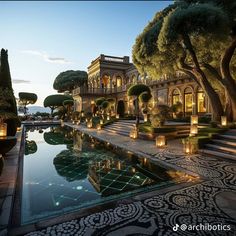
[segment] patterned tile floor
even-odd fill
[[[196,173],[206,178],[207,180],[189,187],[150,197],[141,201],[137,201],[127,204],[124,203],[113,209],[110,209],[81,218],[46,228],[39,231],[32,232],[26,235],[76,235],[81,236],[83,235],[106,236],[137,235],[141,236],[148,235],[187,235],[227,235],[232,236],[236,234],[236,163],[231,161],[218,160],[217,158],[198,155],[188,157],[172,146],[172,148],[165,149],[156,153],[149,151],[150,158],[154,158]],[[111,140],[108,134],[100,133],[99,136],[103,136]],[[140,149],[141,140],[136,143]],[[126,142],[125,138],[121,136],[122,141]],[[147,152],[144,147],[143,153]],[[116,139],[120,138],[116,135]]]

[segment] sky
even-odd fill
[[[156,12],[159,11],[169,5],[172,1],[105,1],[101,2],[97,1],[47,2],[14,2],[0,2],[0,13],[1,17],[0,26],[0,47],[8,50],[9,61],[15,96],[18,97],[18,92],[35,92],[38,96],[38,100],[36,104],[42,106],[44,98],[49,95],[58,93],[53,88],[53,81],[59,73],[68,70],[86,70],[90,63],[101,54],[116,56],[132,56],[132,47],[138,34],[140,34],[149,21],[151,21]]]

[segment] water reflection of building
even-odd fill
[[[75,132],[73,138],[73,150],[76,152],[81,152],[82,150],[82,146],[83,142],[81,134],[79,132]]]
[[[108,174],[115,170],[116,174],[117,175],[121,174],[121,161],[110,158],[111,159],[106,159],[98,161],[97,160],[93,162],[89,165],[88,175],[88,179],[90,182],[99,193],[103,192],[103,191],[107,186],[107,179],[106,181],[103,177]],[[111,181],[112,183],[112,178]],[[120,174],[119,172],[120,170]]]
[[[140,76],[140,75],[134,65],[129,61],[129,57],[114,57],[101,54],[99,57],[92,61],[88,68],[88,86],[77,88],[73,91],[73,96],[76,102],[76,110],[80,111],[83,110],[87,111],[92,109],[92,105],[97,97],[112,97],[119,103],[124,103],[126,113],[133,111],[133,102],[127,98],[127,90],[132,84],[143,83],[151,87],[153,98],[153,105],[157,100],[159,105],[160,104],[172,105],[178,102],[182,102],[182,111],[185,116],[195,113],[201,114],[210,113],[211,109],[209,102],[202,89],[194,80],[178,72],[175,77],[164,76],[158,80]]]

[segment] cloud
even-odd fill
[[[44,61],[52,63],[61,64],[70,64],[73,63],[67,60],[63,57],[53,57],[49,56],[47,52],[42,51],[41,53],[41,51],[31,50],[25,50],[21,51],[22,53],[29,54],[42,57]]]
[[[32,82],[28,80],[18,79],[13,79],[12,82],[16,84],[18,84],[27,83],[27,84]]]

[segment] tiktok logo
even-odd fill
[[[174,227],[173,225],[173,231],[178,231],[179,225],[177,223]]]

